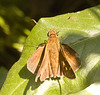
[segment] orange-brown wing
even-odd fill
[[[42,58],[45,47],[45,45],[41,46],[38,47],[38,48],[28,60],[27,63],[27,67],[30,72],[35,73],[37,68],[37,66],[38,68],[40,64],[43,58]]]
[[[72,68],[74,72],[79,69],[79,68],[81,64],[81,62],[79,58],[77,53],[70,47],[66,44],[62,44],[61,46],[61,50],[63,54],[63,55],[68,62],[69,64]]]
[[[54,78],[58,76],[60,76],[60,69],[59,58],[60,44],[59,39],[57,38],[52,38],[48,39],[48,41],[49,55],[50,63],[53,75]]]
[[[61,51],[60,50],[59,56],[60,70],[60,75],[63,76],[67,77],[68,78],[72,79],[76,78],[76,77],[71,67],[63,55]]]
[[[52,77],[52,72],[50,64],[49,55],[48,48],[46,47],[44,55],[43,60],[39,69],[36,76],[35,80],[37,83],[38,77],[40,77],[40,81],[44,81],[45,79],[50,77],[51,75]]]

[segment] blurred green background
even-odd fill
[[[10,69],[14,62],[16,62],[19,58],[21,54],[24,43],[26,38],[29,34],[32,28],[35,24],[31,19],[33,18],[37,21],[42,17],[49,17],[58,15],[66,13],[79,11],[90,7],[95,6],[99,4],[100,4],[100,0],[0,0],[0,68],[4,68],[6,70],[5,73]]]

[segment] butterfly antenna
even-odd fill
[[[37,20],[32,19],[32,20],[35,24],[39,24],[35,21]]]
[[[59,28],[56,30],[63,29],[64,26],[71,17],[72,16],[69,16],[66,21],[62,24],[60,28]]]
[[[65,23],[62,25],[64,28],[64,24],[66,23],[67,23],[67,22],[71,17],[72,16],[68,17],[68,18]]]
[[[31,20],[42,29],[47,30],[43,27],[41,26],[39,26],[38,22],[34,19]]]

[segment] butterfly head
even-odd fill
[[[55,31],[57,30],[50,30],[47,35],[50,37],[57,37],[58,35],[59,34]]]

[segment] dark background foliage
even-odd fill
[[[15,61],[16,62],[18,60],[21,54],[23,45],[27,36],[29,35],[30,31],[35,24],[30,20],[33,18],[37,21],[42,17],[49,17],[66,13],[79,11],[90,7],[95,6],[99,4],[100,4],[100,0],[0,0],[0,66],[2,66],[8,69],[9,70]]]

